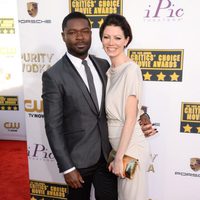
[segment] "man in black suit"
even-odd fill
[[[105,103],[104,99],[106,83],[106,72],[109,67],[109,63],[106,60],[98,58],[92,55],[88,55],[88,51],[91,45],[91,26],[89,20],[84,14],[77,12],[73,12],[65,17],[62,24],[62,37],[67,47],[67,51],[61,59],[43,74],[42,80],[43,82],[43,94],[45,126],[47,136],[50,146],[58,164],[59,170],[64,173],[65,182],[69,185],[69,200],[90,200],[90,194],[91,184],[93,184],[95,189],[95,196],[96,200],[117,200],[117,181],[115,176],[108,171],[106,160],[111,149],[108,138],[108,134],[105,111],[104,107]],[[96,97],[94,97],[90,84],[92,80],[87,78],[87,73],[84,68],[86,64],[81,62],[86,60],[91,70],[96,90]],[[147,132],[153,133],[151,127],[147,127]]]

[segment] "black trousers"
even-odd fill
[[[107,164],[104,158],[103,159],[102,155],[98,163],[88,168],[82,169],[78,169],[82,176],[85,183],[83,183],[83,187],[78,189],[74,189],[69,187],[69,191],[68,200],[90,200],[90,193],[92,184],[94,185],[95,191],[95,196],[96,200],[116,200],[118,199],[117,190],[117,179],[115,175],[108,171]]]

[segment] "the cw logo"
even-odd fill
[[[5,122],[4,124],[4,128],[9,129],[19,129],[20,127],[20,123],[18,122],[19,123],[15,122]]]
[[[44,109],[43,108],[43,100],[40,100],[39,102],[36,100],[32,100],[28,99],[24,101],[25,107],[25,111],[28,112],[33,112],[42,113]]]

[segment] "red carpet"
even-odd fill
[[[30,200],[29,185],[28,167],[27,150],[26,142],[24,141],[8,141],[0,140],[0,157],[1,161],[0,166],[0,199],[3,200]]]

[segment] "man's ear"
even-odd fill
[[[62,39],[64,40],[64,32],[61,32]]]

